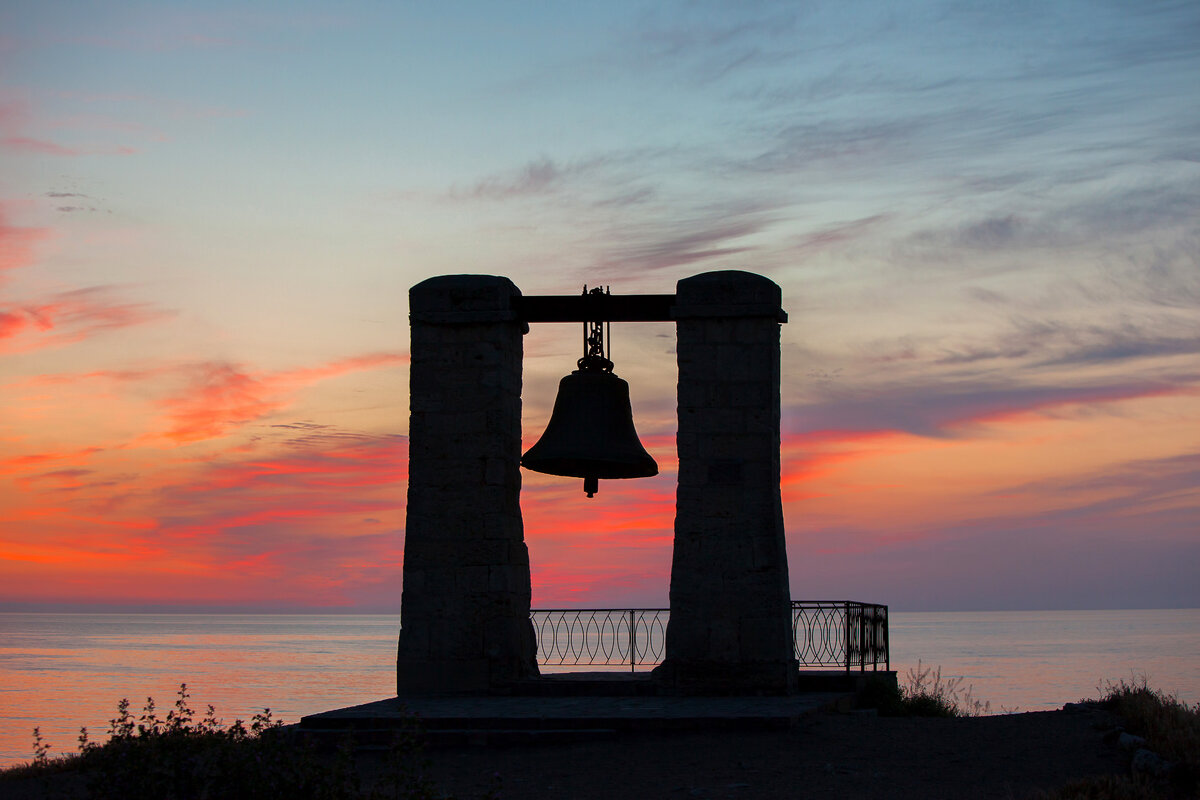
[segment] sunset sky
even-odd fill
[[[557,294],[605,283],[616,293],[672,293],[679,278],[718,268],[764,273],[783,287],[783,491],[793,597],[881,602],[902,610],[1200,607],[1200,4],[1193,2],[625,2],[66,3],[43,0],[0,7],[0,610],[399,610],[407,467],[408,287],[448,272],[507,275],[527,294]],[[674,506],[675,372],[671,324],[613,325],[615,372],[630,382],[638,431],[663,468],[656,479],[608,482],[588,501],[578,481],[526,473],[522,499],[536,606],[665,606]],[[577,325],[536,325],[525,340],[525,444],[541,434],[558,382],[580,355]]]

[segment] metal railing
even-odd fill
[[[670,609],[536,609],[530,612],[538,647],[537,662],[543,666],[628,666],[630,671],[659,664],[665,656],[665,638]],[[793,650],[801,668],[838,667],[847,670],[890,669],[887,606],[848,601],[791,601]]]
[[[537,641],[539,665],[556,666],[597,665],[629,665],[631,672],[637,667],[657,665],[664,658],[666,624],[670,614],[667,609],[541,609],[530,611]]]
[[[888,606],[849,601],[792,601],[792,623],[793,647],[798,663],[803,667],[842,667],[848,672],[856,667],[861,671],[869,668],[890,670]]]

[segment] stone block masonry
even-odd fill
[[[785,321],[779,286],[761,276],[738,270],[702,274],[679,281],[673,314],[677,323],[679,479],[665,660],[653,674],[664,690],[684,694],[786,694],[794,690],[798,673],[792,649],[790,597],[780,486],[780,323]]]
[[[529,616],[531,591],[528,552],[524,542],[520,503],[522,337],[527,327],[513,310],[513,299],[521,294],[508,278],[456,274],[428,279],[410,289],[411,333],[409,471],[403,589],[397,663],[397,692],[489,690],[537,675],[535,638]]]

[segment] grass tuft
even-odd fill
[[[857,697],[859,706],[865,708],[876,708],[882,716],[944,717],[948,718],[980,716],[990,713],[990,703],[977,700],[970,685],[964,686],[962,677],[943,677],[940,667],[926,667],[919,661],[917,667],[908,669],[904,682],[898,686],[884,681],[870,681]]]

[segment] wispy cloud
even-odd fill
[[[354,371],[400,365],[407,362],[407,355],[395,353],[378,353],[344,359],[317,366],[274,372],[252,370],[231,362],[215,361],[196,364],[182,368],[187,380],[182,388],[161,400],[164,417],[159,431],[149,435],[151,439],[159,437],[181,444],[221,437],[249,423],[262,419],[288,406],[298,390],[318,381]]]
[[[1067,406],[1109,404],[1133,399],[1184,394],[1195,391],[1194,387],[1155,381],[1102,383],[1072,386],[1043,385],[1015,386],[1005,383],[938,381],[925,380],[857,388],[851,391],[820,391],[817,401],[785,405],[785,420],[790,431],[844,431],[859,435],[865,432],[892,431],[933,438],[952,438],[963,435],[977,425]]]
[[[614,280],[621,277],[638,278],[646,274],[683,266],[700,264],[709,260],[741,256],[755,249],[752,237],[768,228],[778,218],[775,209],[758,203],[732,202],[695,210],[691,215],[648,220],[621,227],[620,233],[611,236],[599,256],[599,269]]]
[[[1059,319],[1039,319],[1024,315],[1011,317],[1006,326],[983,342],[964,341],[949,347],[931,343],[925,355],[935,365],[959,366],[991,361],[1016,360],[1034,367],[1055,367],[1080,366],[1195,354],[1200,353],[1200,338],[1192,334],[1190,321],[1169,316],[1149,317],[1140,320],[1118,319],[1103,324],[1072,322]],[[999,302],[991,297],[984,302]]]
[[[792,249],[801,256],[807,255],[857,240],[862,237],[871,235],[892,216],[888,214],[877,214],[863,218],[829,225],[797,237]]]
[[[20,352],[75,343],[104,333],[169,317],[174,313],[147,304],[117,299],[114,286],[96,286],[59,293],[41,302],[23,305],[7,304],[0,306],[0,352]]]
[[[4,202],[0,200],[0,282],[4,281],[6,271],[28,266],[32,261],[34,248],[37,242],[47,238],[50,234],[50,229],[39,227],[25,227],[12,224],[9,220],[9,214]]]
[[[546,156],[526,164],[514,172],[485,178],[466,190],[452,189],[449,194],[452,199],[467,198],[483,200],[500,200],[546,194],[559,187],[570,174],[581,170],[581,167],[562,167]]]
[[[639,17],[636,28],[628,31],[622,41],[628,66],[641,75],[649,71],[669,74],[688,84],[706,86],[741,72],[778,64],[789,60],[792,53],[790,39],[797,29],[801,15],[796,9],[754,5],[738,7],[736,14],[726,7],[688,4],[683,7],[656,10]]]
[[[68,145],[43,136],[31,134],[28,130],[33,127],[78,128],[95,127],[95,121],[71,120],[60,121],[52,125],[48,121],[35,120],[28,100],[10,99],[0,101],[0,147],[19,153],[67,157],[90,155],[130,155],[136,152],[135,148],[122,144],[102,144]],[[104,125],[109,128],[118,127],[110,122]]]

